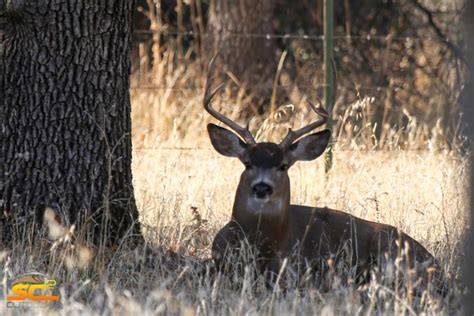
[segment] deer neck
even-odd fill
[[[288,231],[288,221],[290,201],[290,188],[276,195],[272,195],[267,201],[262,201],[255,199],[249,189],[239,184],[237,190],[233,208],[232,219],[236,221],[246,234],[248,238],[269,246],[274,247],[279,245],[286,240],[286,235]]]

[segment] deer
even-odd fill
[[[352,267],[356,267],[356,274],[361,277],[361,283],[367,282],[367,272],[388,259],[394,260],[404,250],[408,267],[413,268],[417,265],[422,271],[424,285],[428,283],[433,271],[438,274],[437,279],[443,279],[442,272],[437,262],[427,249],[414,239],[393,226],[362,219],[345,212],[324,207],[315,207],[291,204],[289,170],[297,161],[311,161],[321,156],[329,144],[331,136],[330,129],[310,133],[326,123],[329,114],[321,105],[317,107],[307,100],[312,109],[321,118],[296,130],[289,129],[287,135],[280,143],[268,142],[256,142],[249,129],[241,126],[212,107],[212,101],[223,85],[222,84],[211,90],[214,59],[209,64],[203,102],[205,110],[213,117],[231,129],[230,130],[212,123],[207,124],[207,130],[213,147],[220,155],[239,159],[245,167],[240,177],[233,205],[231,219],[216,235],[212,244],[211,256],[217,268],[221,269],[226,258],[232,251],[236,251],[243,242],[252,245],[257,251],[259,271],[267,273],[272,280],[279,274],[285,259],[296,253],[300,262],[310,263],[315,269],[331,258],[349,260]]]

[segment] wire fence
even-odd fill
[[[204,91],[204,86],[190,87],[159,86],[159,85],[137,85],[129,87],[132,90],[183,90]],[[389,90],[397,92],[401,91],[405,88],[401,87],[377,86],[363,86],[355,84],[351,86],[345,85],[339,85],[338,88],[341,89],[349,89],[357,91],[373,91],[382,92],[386,90]],[[322,84],[308,85],[299,85],[299,88],[310,88],[314,89],[323,88],[327,85]],[[253,87],[264,88],[269,89],[273,89],[273,86],[271,87],[264,85],[253,85]],[[282,89],[288,89],[292,86],[279,85],[276,87]]]
[[[393,34],[377,35],[368,34],[366,35],[337,35],[333,36],[333,40],[343,40],[366,41],[403,41],[407,42],[424,41],[435,41],[439,42],[441,41],[438,37],[428,36],[421,37],[417,36],[394,36]],[[260,38],[269,40],[274,39],[290,39],[313,40],[324,40],[324,35],[318,34],[287,33],[276,34],[274,33],[251,33],[247,32],[243,33],[239,32],[232,32],[225,32],[223,36],[234,37],[239,37]],[[209,33],[200,33],[189,30],[180,32],[176,31],[162,30],[164,31],[140,30],[136,30],[132,33],[137,34],[153,35],[151,34],[171,35],[176,36],[180,35],[193,36],[198,35],[202,37],[207,37]]]
[[[375,153],[373,152],[382,153],[395,153],[404,154],[405,152],[416,153],[426,153],[428,148],[400,148],[398,149],[394,149],[376,148],[378,149],[370,148],[353,148],[349,149],[343,148],[337,148],[337,152],[347,153],[348,152],[352,153],[356,152],[367,153]],[[211,146],[204,147],[204,146],[189,147],[191,146],[177,146],[173,147],[161,146],[155,146],[153,147],[138,147],[133,149],[134,151],[139,152],[145,152],[168,151],[172,152],[175,151],[186,151],[193,152],[197,151],[210,152],[216,152]],[[436,152],[437,154],[445,152],[448,153],[452,151],[449,149],[437,149]],[[337,144],[334,141],[333,144]]]

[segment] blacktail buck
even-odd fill
[[[411,271],[418,270],[418,280],[423,288],[432,283],[429,279],[443,280],[443,274],[432,255],[419,242],[392,226],[365,220],[337,210],[291,204],[289,170],[297,161],[311,161],[323,154],[330,140],[331,133],[328,129],[307,135],[306,134],[325,124],[328,114],[324,109],[310,104],[313,109],[321,118],[308,125],[296,130],[290,130],[281,143],[263,142],[257,143],[248,129],[242,127],[212,107],[211,101],[222,85],[211,91],[211,76],[213,72],[213,61],[210,61],[204,96],[204,109],[219,121],[231,128],[234,132],[211,123],[207,127],[211,142],[216,151],[225,156],[238,158],[246,168],[241,175],[236,194],[230,222],[220,230],[214,240],[212,248],[212,257],[219,269],[223,268],[224,262],[239,250],[242,245],[249,244],[257,250],[258,271],[265,272],[272,276],[278,275],[285,258],[295,257],[300,264],[298,271],[305,272],[308,268],[323,274],[328,270],[328,262],[349,264],[359,282],[367,281],[367,276],[370,269],[380,268],[381,264],[394,260],[403,254],[406,267]]]

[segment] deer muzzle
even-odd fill
[[[263,182],[259,182],[252,187],[252,191],[255,197],[259,199],[263,199],[267,198],[271,196],[273,192],[273,188],[269,185]]]

